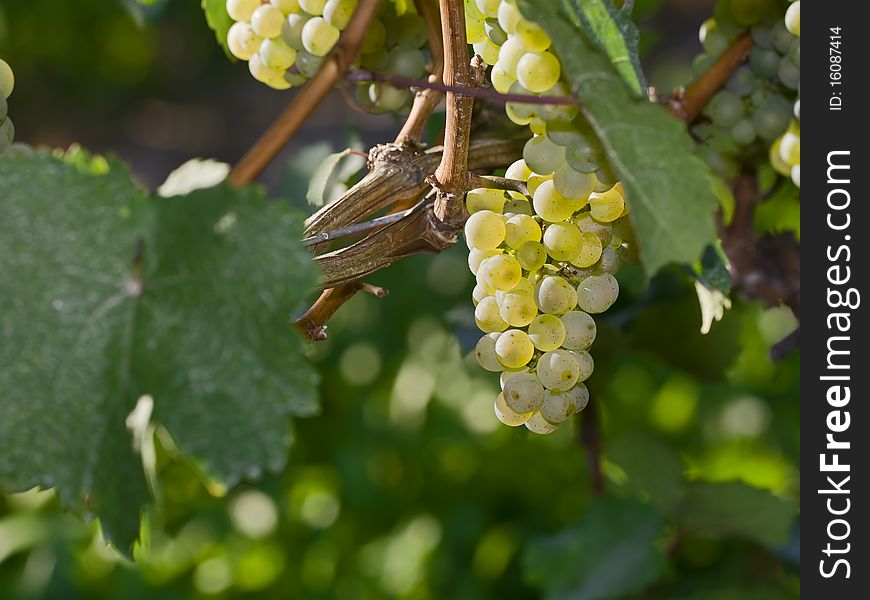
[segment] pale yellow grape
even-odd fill
[[[497,358],[495,347],[497,339],[503,334],[496,332],[485,335],[478,340],[475,349],[475,356],[481,367],[488,371],[495,372],[500,372],[504,368]]]
[[[533,204],[536,214],[544,220],[552,223],[556,223],[564,221],[570,217],[574,212],[575,203],[557,192],[552,180],[547,180],[540,184],[534,192],[533,200]]]
[[[526,271],[536,271],[542,267],[546,263],[548,255],[545,247],[540,242],[527,242],[517,249],[516,256],[517,260]]]
[[[249,23],[238,22],[233,24],[230,28],[227,35],[227,44],[230,51],[235,57],[241,60],[248,60],[259,51],[263,38],[255,33]]]
[[[503,320],[513,327],[524,327],[529,325],[534,319],[538,312],[533,296],[517,293],[507,293],[501,296],[496,296],[500,310],[500,314]]]
[[[501,249],[482,250],[474,249],[470,249],[468,257],[468,265],[471,272],[476,275],[482,262],[486,259],[499,254],[503,253]]]
[[[545,276],[536,287],[535,298],[539,308],[544,313],[560,315],[574,309],[577,305],[577,292],[564,278],[557,276]]]
[[[249,70],[256,80],[278,89],[285,89],[290,87],[290,84],[285,81],[283,77],[283,71],[279,71],[268,67],[259,55],[255,54],[248,62]]]
[[[505,254],[501,254],[486,259],[481,263],[477,274],[477,278],[497,290],[507,291],[512,289],[517,286],[522,277],[522,268],[519,262],[515,257]]]
[[[506,199],[504,192],[500,190],[478,188],[468,191],[466,197],[466,207],[469,213],[473,214],[482,210],[486,210],[497,213],[502,213]]]
[[[528,167],[523,159],[519,159],[513,163],[506,169],[505,178],[522,181],[526,181],[532,172]]]
[[[496,416],[501,423],[508,426],[514,427],[522,425],[528,420],[532,413],[520,413],[513,410],[505,401],[503,393],[499,393],[494,404],[494,411]]]
[[[543,354],[538,360],[536,368],[536,373],[541,383],[545,388],[558,391],[567,391],[579,381],[580,368],[574,356],[568,350],[558,349]]]
[[[505,223],[505,243],[512,248],[517,249],[527,242],[537,242],[541,240],[542,236],[541,227],[533,217],[523,214],[511,216]]]
[[[502,0],[476,0],[476,5],[479,11],[484,15],[491,18],[497,18],[499,6]]]
[[[562,345],[566,338],[566,329],[561,319],[555,315],[547,314],[543,314],[537,316],[529,325],[528,330],[529,336],[532,342],[537,349],[545,352],[557,349]]]
[[[529,128],[532,133],[539,136],[546,134],[546,123],[543,119],[539,117],[535,117],[529,124]]]
[[[781,147],[782,137],[775,139],[768,154],[769,161],[774,170],[781,175],[789,176],[790,172],[790,165],[784,161],[781,155]]]
[[[271,4],[285,15],[289,15],[294,13],[298,13],[300,9],[300,4],[299,6],[298,0],[270,0]]]
[[[785,24],[788,31],[793,35],[800,38],[800,0],[797,0],[790,5],[785,14]]]
[[[530,195],[534,196],[535,193],[540,185],[546,181],[550,180],[553,178],[552,174],[548,175],[542,175],[537,173],[531,172],[527,178],[527,188]]]
[[[330,52],[338,40],[340,36],[339,30],[324,19],[323,17],[317,16],[306,22],[302,31],[302,42],[305,49],[315,56],[322,57]]]
[[[602,250],[600,261],[600,269],[605,272],[613,274],[617,272],[621,265],[622,259],[618,251],[614,247],[609,247]]]
[[[506,322],[501,318],[496,300],[494,296],[488,296],[481,300],[475,308],[475,321],[479,329],[485,333],[500,332],[505,330],[508,326]]]
[[[579,371],[578,380],[582,382],[588,379],[592,374],[594,370],[594,361],[590,353],[585,350],[581,350],[577,351],[569,351],[579,366]]]
[[[547,33],[536,23],[521,18],[516,24],[515,29],[515,33],[526,49],[532,52],[541,52],[547,50],[551,44],[551,40]]]
[[[611,307],[618,297],[619,289],[618,282],[614,276],[608,273],[601,275],[594,275],[586,278],[578,285],[577,292],[578,305],[584,311],[591,314],[599,314]]]
[[[581,240],[578,252],[570,261],[572,265],[582,268],[588,268],[595,264],[600,258],[603,251],[603,247],[600,238],[593,233],[585,232],[581,236]]]
[[[800,164],[795,164],[791,169],[790,175],[793,182],[800,189]]]
[[[311,15],[316,16],[322,15],[326,0],[298,0],[299,6],[307,13]]]
[[[473,303],[476,306],[482,300],[486,297],[494,295],[495,291],[484,283],[481,282],[477,282],[472,291],[472,295]]]
[[[534,412],[524,425],[527,429],[533,433],[542,435],[546,435],[554,432],[558,427],[558,425],[550,423],[542,416],[540,412]]]
[[[533,120],[533,116],[526,116],[518,113],[511,102],[505,105],[505,111],[509,120],[515,124],[522,126],[528,125]],[[510,93],[514,93],[511,90]]]
[[[507,294],[523,294],[533,298],[535,291],[535,285],[529,278],[521,278],[515,287],[507,291],[497,290],[494,293],[497,299]]]
[[[515,369],[526,365],[532,358],[534,354],[534,347],[527,333],[518,329],[509,329],[503,333],[496,341],[495,349],[498,359],[504,367]]]
[[[498,62],[499,47],[487,38],[486,38],[480,42],[473,44],[474,52],[482,58],[484,62],[490,65],[494,65]]]
[[[261,3],[260,0],[227,0],[226,5],[227,14],[236,22],[245,22],[250,21],[255,10],[260,7]]]
[[[520,60],[527,52],[518,38],[511,37],[500,47],[497,65],[508,73],[515,79],[517,78],[517,66]]]
[[[581,233],[578,227],[570,222],[562,222],[560,223],[553,223],[546,228],[543,234],[543,244],[547,249],[549,254],[555,259],[564,261],[574,257],[579,250],[581,239]]]
[[[604,192],[594,192],[589,197],[590,212],[592,217],[599,222],[606,223],[612,222],[621,216],[625,207],[625,203],[623,191],[621,184],[616,184],[610,189]]]
[[[264,38],[271,38],[280,36],[285,17],[281,11],[271,5],[261,5],[261,6],[255,10],[251,18],[251,24],[255,32]]]
[[[507,216],[512,216],[520,214],[529,216],[533,216],[534,212],[530,203],[525,199],[512,199],[505,204],[504,209],[504,214]]]
[[[509,34],[515,33],[517,25],[522,18],[522,15],[516,6],[512,3],[508,1],[502,1],[499,6],[497,15],[499,24],[504,31]]]
[[[280,71],[285,71],[295,62],[297,53],[294,49],[289,46],[279,37],[265,40],[260,47],[259,54],[264,63],[270,68]]]
[[[523,373],[529,373],[530,371],[528,367],[522,367],[518,369],[504,369],[501,373],[499,378],[500,384],[500,388],[503,390],[507,381],[517,375]]]
[[[553,87],[559,80],[561,69],[559,61],[551,52],[528,52],[517,62],[516,73],[517,80],[532,93],[543,93]]]
[[[788,165],[792,166],[800,163],[800,136],[790,132],[786,132],[780,140],[779,154],[783,162]]]
[[[13,92],[15,80],[13,71],[8,63],[2,59],[0,59],[0,97],[7,100]]]
[[[484,24],[483,19],[475,19],[469,18],[467,14],[465,23],[466,31],[467,43],[472,45],[481,42],[486,39]]]
[[[503,393],[507,405],[515,411],[521,413],[526,413],[534,411],[538,409],[542,403],[544,398],[544,388],[534,373],[526,372],[517,374],[505,382]]]
[[[539,410],[541,415],[549,422],[554,424],[558,424],[562,423],[575,413],[576,409],[575,401],[570,392],[559,392],[551,390],[544,390],[544,399]]]
[[[473,213],[466,222],[464,230],[467,244],[470,249],[489,250],[497,248],[505,239],[505,225],[503,217],[497,213],[489,210],[483,210]]]
[[[331,24],[339,30],[343,30],[348,26],[357,6],[357,0],[328,0],[324,6],[323,11],[323,17]]]
[[[591,233],[595,235],[600,239],[602,246],[607,246],[612,238],[612,224],[603,223],[596,221],[588,211],[580,214],[576,217],[575,222],[582,232],[587,233]]]
[[[575,405],[575,414],[585,409],[588,404],[590,397],[589,391],[586,385],[582,383],[579,383],[567,393],[570,394]]]
[[[501,94],[505,94],[509,92],[511,86],[515,83],[516,79],[503,69],[499,67],[498,62],[492,69],[490,75],[490,79],[494,89]]]
[[[597,334],[597,327],[594,320],[588,313],[581,311],[570,311],[560,316],[560,319],[565,331],[565,335],[562,344],[566,349],[575,351],[584,350],[590,347],[593,343]]]
[[[590,194],[594,192],[597,181],[593,173],[585,173],[575,170],[568,163],[563,163],[554,173],[553,180],[556,191],[568,198],[577,201],[575,211],[585,206]]]

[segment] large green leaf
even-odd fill
[[[224,185],[170,198],[150,197],[132,183],[130,175],[116,164],[101,174],[42,154],[27,160],[2,161],[0,171],[0,326],[0,485],[12,491],[38,486],[55,486],[66,504],[101,519],[105,533],[124,550],[137,535],[139,510],[148,498],[141,461],[125,422],[142,395],[153,396],[153,420],[167,428],[176,443],[211,475],[228,484],[284,465],[291,436],[291,415],[310,415],[316,411],[316,376],[304,357],[304,343],[290,325],[288,317],[317,279],[311,259],[299,243],[303,219],[281,202],[267,202],[257,187],[235,191]],[[136,427],[149,415],[137,410]]]
[[[692,263],[700,258],[705,247],[715,240],[714,213],[717,204],[712,190],[709,169],[694,153],[694,146],[684,124],[666,112],[663,107],[635,97],[607,59],[589,44],[579,28],[573,24],[578,18],[570,1],[562,3],[549,0],[519,0],[519,5],[525,14],[531,14],[553,38],[553,48],[562,63],[564,73],[581,107],[582,113],[604,146],[609,161],[625,188],[645,270],[650,276],[667,263]]]
[[[620,597],[643,588],[658,578],[664,566],[664,557],[652,543],[662,534],[663,521],[659,513],[647,505],[632,501],[607,498],[600,501],[590,507],[577,525],[550,537],[531,544],[524,555],[524,565],[527,578],[545,591],[545,597],[554,600],[597,600]]]
[[[229,57],[234,58],[228,50],[227,41],[227,35],[229,30],[233,23],[232,19],[227,13],[225,0],[202,0],[202,8],[205,14],[207,24],[214,32],[217,40]]]
[[[648,86],[640,64],[639,49],[639,32],[629,14],[616,8],[607,0],[565,0],[573,8],[568,12],[576,26],[582,27],[586,35],[609,59],[618,73],[637,96],[646,97]]]
[[[737,482],[721,483],[695,482],[687,485],[683,503],[678,513],[678,518],[686,529],[704,534],[741,537],[771,546],[784,542],[798,510],[794,502],[780,498],[768,492]]]

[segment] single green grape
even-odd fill
[[[489,210],[482,210],[472,214],[466,222],[465,227],[465,232],[466,242],[469,249],[490,250],[497,248],[505,239],[505,221],[503,217],[497,213]]]
[[[226,5],[227,14],[236,22],[245,22],[250,21],[255,10],[260,7],[261,3],[260,0],[227,0]]]
[[[510,408],[519,413],[528,413],[537,410],[543,402],[544,396],[544,387],[534,372],[521,372],[511,377],[505,382],[503,392],[505,401]]]
[[[269,4],[264,4],[255,10],[251,18],[251,24],[255,33],[264,38],[271,38],[280,36],[285,17],[281,11]]]
[[[531,322],[528,328],[529,337],[536,348],[544,352],[554,350],[560,347],[566,339],[567,332],[562,320],[557,316],[549,314],[543,314],[535,317]]]
[[[535,370],[541,384],[548,389],[563,392],[567,391],[578,383],[580,375],[580,367],[570,351],[562,349],[557,349],[545,353],[539,358]]]
[[[536,285],[535,298],[536,302],[540,310],[544,313],[560,315],[574,309],[577,305],[577,292],[564,278],[557,276],[546,276]]]
[[[520,413],[512,409],[506,402],[503,393],[499,393],[494,404],[494,411],[499,421],[508,426],[514,427],[522,425],[526,423],[533,413]]]
[[[305,49],[314,56],[323,57],[331,51],[340,36],[340,31],[321,16],[316,16],[307,21],[304,26],[302,32],[302,42]]]

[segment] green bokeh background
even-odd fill
[[[476,339],[463,246],[438,255],[407,260],[371,278],[393,292],[385,300],[359,294],[330,321],[328,341],[311,347],[311,355],[322,375],[322,415],[297,422],[288,469],[227,492],[172,452],[171,441],[158,431],[159,465],[163,494],[158,507],[144,514],[142,540],[132,563],[101,542],[98,523],[85,524],[59,507],[52,491],[0,496],[0,597],[8,598],[539,598],[546,587],[528,566],[529,547],[582,521],[595,500],[588,470],[588,453],[576,436],[586,414],[547,438],[499,425],[491,411],[498,378],[481,370],[468,355]],[[196,154],[234,161],[286,102],[286,96],[256,85],[242,66],[229,63],[214,43],[195,0],[160,2],[150,8],[109,0],[0,0],[0,54],[14,66],[18,84],[9,106],[21,141],[64,146],[73,141],[126,158],[144,184],[158,184],[170,169]],[[796,327],[789,310],[739,301],[704,337],[694,285],[681,269],[668,269],[649,283],[630,265],[620,275],[622,293],[618,304],[601,319],[594,354],[597,368],[589,383],[603,436],[606,504],[623,499],[655,507],[657,494],[634,480],[609,449],[637,435],[679,456],[686,480],[715,482],[741,481],[786,500],[797,500],[799,481],[799,350],[774,363],[769,348]],[[736,531],[701,532],[677,526],[671,514],[653,543],[665,561],[656,580],[629,598],[768,599],[798,597],[799,527],[794,521],[788,540],[768,545]],[[304,178],[320,151],[302,150],[320,138],[339,145],[351,120],[364,146],[390,138],[395,120],[352,115],[338,124],[328,107],[310,122],[264,179],[277,195],[303,205]],[[685,71],[698,48],[694,29],[710,11],[700,3],[669,2],[644,28],[654,81],[668,82]],[[617,573],[638,549],[627,543],[607,561]],[[179,132],[173,125],[186,119],[214,127]],[[656,45],[670,27],[681,27],[681,35]],[[653,461],[649,486],[663,481]]]

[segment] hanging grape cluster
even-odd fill
[[[794,118],[783,135],[777,138],[771,146],[769,158],[772,166],[776,171],[785,176],[790,177],[796,186],[800,188],[800,99],[799,95],[794,104]],[[786,13],[784,22],[787,29],[790,33],[798,38],[800,37],[800,0],[796,0],[789,7]]]
[[[326,56],[331,52],[356,9],[357,0],[226,0],[227,13],[235,22],[228,31],[227,42],[230,52],[238,58],[248,62],[249,70],[255,79],[275,89],[287,89],[304,83],[317,72]],[[406,11],[399,15],[396,3],[384,2],[378,15],[368,27],[355,65],[376,72],[416,78],[424,77],[428,58],[423,49],[427,41],[426,24],[417,13]],[[387,112],[401,109],[411,101],[411,92],[382,83],[366,83],[357,85],[356,101],[363,107],[374,112]]]
[[[799,1],[789,6],[785,0],[718,0],[713,17],[702,25],[699,36],[705,52],[696,57],[693,67],[694,75],[699,76],[722,54],[737,37],[749,32],[754,43],[747,63],[736,70],[723,89],[715,94],[704,108],[703,113],[710,121],[693,126],[693,133],[702,143],[700,150],[713,171],[725,179],[734,179],[739,173],[741,162],[757,158],[766,160],[771,144],[789,128],[800,83]],[[787,8],[793,16],[797,13],[797,29],[787,26],[783,18]],[[796,182],[799,182],[799,168],[796,172]]]
[[[529,126],[534,136],[525,144],[523,158],[506,169],[505,177],[526,182],[528,193],[478,188],[467,193],[466,204],[470,216],[465,227],[469,267],[478,280],[473,292],[476,324],[485,334],[476,345],[476,357],[483,369],[501,373],[501,391],[493,405],[498,419],[508,426],[524,425],[535,433],[548,434],[587,405],[590,393],[583,382],[593,373],[594,361],[589,351],[598,332],[593,315],[606,311],[617,299],[619,286],[614,274],[633,245],[623,189],[607,165],[602,148],[574,105],[507,103],[507,115],[516,124]],[[550,51],[551,39],[538,24],[523,17],[513,0],[465,0],[467,36],[475,51],[491,67],[490,80],[496,91],[529,95],[568,96],[569,88],[561,79],[560,60]]]
[[[14,87],[14,75],[10,66],[2,59],[0,59],[0,154],[4,153],[13,143],[15,131],[12,120],[8,115],[8,105],[7,100],[10,96]]]

